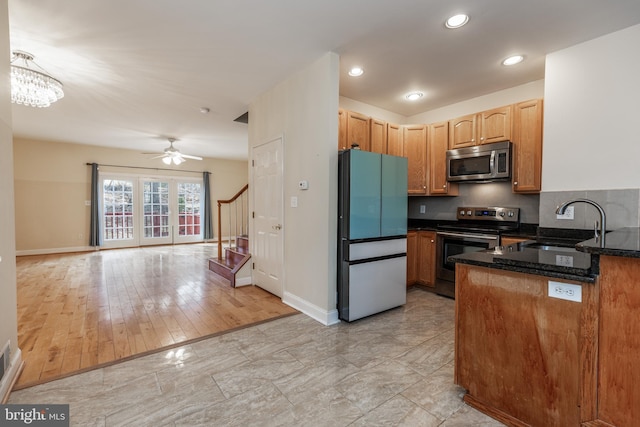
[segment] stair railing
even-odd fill
[[[218,232],[218,258],[220,261],[223,257],[222,246],[222,223],[223,205],[227,206],[225,211],[227,214],[229,239],[229,247],[232,247],[232,235],[237,246],[237,235],[248,235],[248,189],[249,185],[247,184],[231,198],[227,200],[217,200],[218,212],[217,224]]]

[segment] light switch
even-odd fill
[[[297,208],[298,206],[298,197],[296,196],[291,196],[290,201],[290,206],[293,208]]]

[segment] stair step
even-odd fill
[[[209,258],[209,270],[225,278],[226,279],[231,280],[234,275],[233,271],[235,264],[230,263],[224,259],[220,260],[216,258]]]

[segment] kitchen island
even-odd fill
[[[521,251],[515,246],[456,256],[456,317],[455,382],[467,390],[466,402],[509,426],[640,426],[640,228],[625,228],[607,234],[604,248],[593,238],[565,251],[531,242]],[[556,255],[578,259],[572,267],[567,258],[558,258],[558,265],[552,265]],[[538,263],[532,251],[537,251]]]

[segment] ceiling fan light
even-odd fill
[[[177,156],[173,158],[173,161],[175,165],[180,165],[183,161],[184,160],[180,157]]]
[[[170,165],[171,163],[171,158],[169,157],[163,157],[162,159],[163,163],[167,164],[165,165]]]

